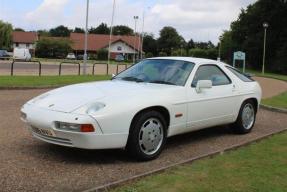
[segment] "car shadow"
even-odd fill
[[[37,153],[43,153],[47,158],[47,154],[54,160],[78,164],[78,163],[85,164],[108,164],[128,162],[138,162],[131,157],[129,155],[125,150],[121,149],[99,150],[89,150],[73,148],[66,147],[45,143],[39,143]],[[220,137],[220,136],[233,134],[230,128],[226,126],[221,126],[219,127],[215,127],[201,130],[179,135],[169,138],[166,145],[165,150],[167,150],[178,147],[180,145],[184,145],[191,144],[197,142],[201,140],[207,140],[211,138]]]

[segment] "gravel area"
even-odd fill
[[[228,127],[218,127],[195,132],[170,138],[165,149],[159,158],[150,162],[136,162],[129,158],[125,151],[121,150],[84,150],[62,147],[42,142],[32,138],[19,118],[19,111],[21,106],[29,99],[47,90],[0,90],[0,181],[1,191],[80,191],[88,189],[149,171],[194,157],[225,148],[241,142],[250,141],[261,137],[266,134],[276,132],[287,128],[287,115],[263,110],[259,111],[256,124],[252,133],[245,135],[236,135],[232,133]]]
[[[254,77],[255,80],[258,81],[262,88],[263,98],[269,98],[280,94],[287,91],[287,82],[275,79],[270,78],[258,77]]]

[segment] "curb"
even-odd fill
[[[276,108],[271,106],[260,104],[260,108],[274,112],[285,113],[287,114],[287,109],[280,108]]]
[[[144,173],[129,177],[130,178],[123,179],[103,185],[85,190],[82,192],[103,192],[108,191],[115,188],[123,185],[140,179],[151,175],[160,173],[177,166],[191,163],[195,161],[210,157],[214,157],[214,156],[223,154],[226,152],[232,151],[242,147],[251,145],[252,144],[273,136],[274,135],[279,134],[285,132],[287,132],[287,128],[285,128],[285,129],[258,137],[251,141],[243,142],[225,148],[221,150],[219,150],[201,155],[197,157],[195,157],[176,163],[166,166]]]

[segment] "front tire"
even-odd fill
[[[241,107],[236,121],[232,126],[235,132],[239,133],[240,134],[245,134],[251,132],[255,123],[256,117],[256,107],[253,101],[251,100],[246,100],[242,105]]]
[[[152,160],[159,156],[164,146],[166,141],[167,129],[167,125],[165,120],[163,116],[159,112],[155,111],[148,111],[140,114],[136,116],[132,123],[128,141],[127,146],[128,153],[137,159],[143,161]]]

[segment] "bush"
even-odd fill
[[[71,44],[72,43],[68,40],[64,39],[51,39],[45,38],[47,39],[42,39],[37,42],[36,47],[36,53],[37,57],[48,58],[65,58],[68,53],[72,51]]]
[[[159,56],[163,57],[167,56],[167,53],[165,52],[161,52],[160,51]]]
[[[145,56],[146,58],[150,58],[153,57],[153,54],[150,52],[148,52]]]
[[[203,58],[212,59],[216,60],[217,58],[217,50],[213,48],[209,49],[202,49],[197,48],[193,49],[190,49],[188,55],[194,57]]]
[[[177,50],[173,50],[171,54],[171,56],[187,56],[187,51],[184,49],[175,49]]]
[[[108,58],[108,50],[104,49],[100,49],[99,51],[98,49],[97,55],[97,59],[100,60],[107,60]]]

